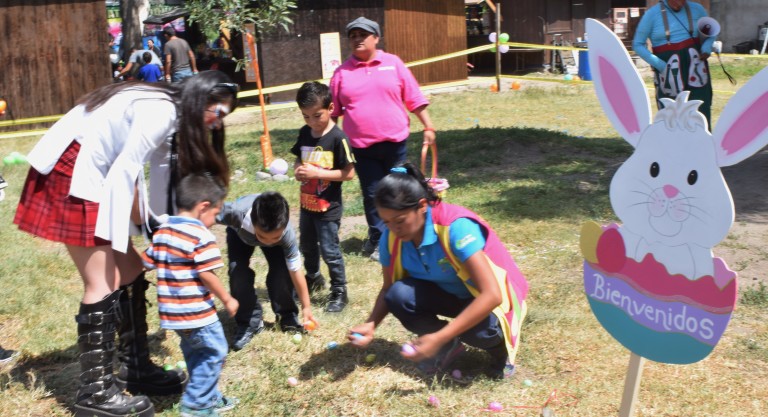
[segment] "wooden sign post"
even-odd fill
[[[619,417],[631,417],[634,413],[636,407],[643,367],[645,360],[644,358],[634,353],[630,353],[630,359],[625,381],[624,391],[622,397],[622,401],[619,413]]]

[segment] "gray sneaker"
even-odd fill
[[[262,332],[264,328],[264,324],[263,321],[259,321],[259,323],[256,327],[239,325],[237,329],[236,333],[234,337],[234,342],[232,348],[235,352],[241,350],[252,340],[254,336]]]
[[[12,350],[8,350],[1,347],[0,348],[0,365],[4,365],[12,362],[19,356],[20,352]]]
[[[378,245],[370,256],[370,259],[376,262],[379,262],[380,259],[379,254],[379,250]]]
[[[240,402],[238,398],[222,396],[219,400],[217,404],[213,409],[218,413],[223,413],[232,410]],[[262,327],[263,329],[263,324]]]

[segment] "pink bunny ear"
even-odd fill
[[[597,20],[587,19],[586,25],[587,31],[590,35],[589,44],[589,59],[592,70],[596,94],[606,115],[619,134],[632,145],[635,146],[645,128],[651,124],[651,114],[650,103],[644,83],[622,43],[613,32]]]
[[[714,129],[713,136],[718,145],[716,151],[719,166],[729,166],[742,161],[762,149],[768,142],[768,90],[768,68],[765,68],[755,76],[731,98],[725,107]]]

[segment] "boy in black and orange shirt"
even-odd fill
[[[297,158],[294,171],[296,179],[301,181],[300,248],[305,260],[306,278],[312,290],[324,287],[324,279],[320,273],[320,256],[329,268],[331,285],[330,296],[326,311],[331,312],[341,312],[348,302],[344,261],[340,249],[338,233],[343,210],[342,201],[342,182],[354,179],[354,160],[346,136],[342,130],[338,128],[331,118],[333,107],[330,90],[327,86],[318,82],[303,83],[297,94],[297,102],[306,123],[301,129],[296,142],[291,151]]]

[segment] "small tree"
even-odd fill
[[[262,33],[280,27],[288,31],[288,25],[294,22],[290,19],[291,9],[297,8],[295,2],[290,0],[188,0],[185,7],[190,11],[189,21],[197,24],[207,39],[215,39],[219,37],[222,29],[233,30],[242,33],[246,33],[246,24],[253,23],[258,32]],[[237,70],[241,69],[244,63],[242,59],[238,61]]]

